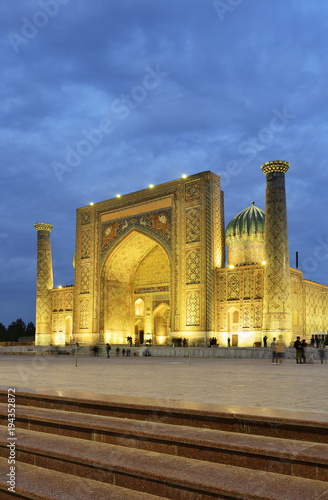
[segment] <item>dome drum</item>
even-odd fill
[[[248,265],[261,264],[265,260],[264,243],[247,243],[245,244],[236,244],[228,249],[228,259],[229,265],[238,266],[244,266]]]

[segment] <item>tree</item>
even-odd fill
[[[34,322],[29,322],[26,327],[25,335],[29,337],[35,337],[35,327],[33,323]]]
[[[12,342],[14,341],[18,341],[18,338],[26,335],[26,325],[23,320],[20,318],[8,325],[7,334],[7,340]]]
[[[7,330],[5,326],[1,323],[0,324],[0,342],[2,342],[6,340],[7,336]]]

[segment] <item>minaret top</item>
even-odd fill
[[[285,174],[288,170],[290,165],[289,162],[276,160],[278,161],[270,161],[265,163],[261,166],[262,172],[266,175],[270,173],[283,173]]]
[[[46,223],[35,223],[34,226],[37,231],[47,231],[51,232],[53,225]]]

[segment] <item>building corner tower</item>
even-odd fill
[[[285,175],[289,167],[289,163],[284,161],[272,161],[263,164],[261,168],[266,177],[265,231],[265,259],[263,309],[263,334],[267,334],[271,338],[282,334],[287,346],[292,338],[291,316],[290,277],[287,213],[285,182]]]
[[[37,283],[36,306],[36,326],[35,345],[48,345],[51,343],[52,326],[52,296],[51,291],[53,288],[53,275],[51,250],[50,233],[53,227],[51,224],[43,223],[36,223],[34,226],[37,232]]]

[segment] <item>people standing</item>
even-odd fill
[[[318,352],[319,350],[319,355],[321,363],[322,365],[323,363],[323,361],[325,357],[325,345],[324,341],[321,340],[319,343]]]
[[[228,342],[228,347],[230,347],[231,340],[229,336],[227,340]]]
[[[108,342],[106,345],[107,358],[110,358],[110,353],[111,347]]]
[[[282,365],[286,346],[282,335],[279,335],[279,338],[276,344],[278,358],[279,360],[279,364]]]
[[[267,346],[267,338],[268,338],[266,334],[263,338],[264,347],[266,348]]]
[[[274,336],[272,343],[271,342],[272,359],[272,364],[278,364],[278,359],[277,348],[276,339]]]
[[[300,340],[300,336],[297,336],[297,340],[294,343],[294,347],[296,350],[296,361],[297,365],[298,363],[302,364],[302,360],[303,358],[302,353],[303,355],[302,343]]]
[[[302,362],[305,363],[306,363],[306,349],[308,346],[308,345],[305,339],[303,339],[302,342]]]

